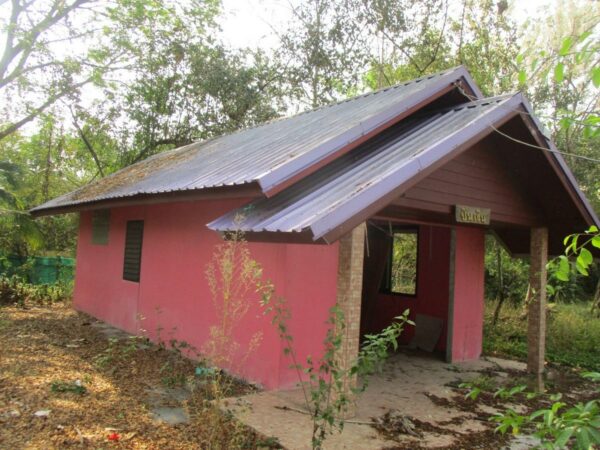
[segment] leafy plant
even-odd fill
[[[57,393],[73,393],[79,395],[83,395],[87,393],[87,388],[78,380],[73,382],[57,381],[53,381],[51,384],[51,391]]]
[[[196,368],[196,380],[204,390],[205,397],[210,399],[205,405],[203,413],[211,442],[222,442],[223,448],[240,448],[245,441],[247,433],[243,426],[232,418],[231,414],[224,414],[222,408],[225,398],[233,391],[235,379],[224,371],[238,372],[242,370],[248,357],[259,347],[263,335],[259,331],[249,338],[247,342],[236,341],[235,331],[241,324],[255,300],[256,292],[262,276],[262,266],[252,258],[247,244],[242,233],[230,233],[224,242],[216,246],[212,259],[207,265],[205,273],[209,286],[216,315],[216,320],[209,330],[209,338],[202,348],[203,365]]]
[[[139,349],[141,343],[147,341],[146,337],[134,335],[133,336],[129,336],[125,339],[120,339],[116,337],[109,337],[107,348],[94,357],[94,361],[97,366],[101,368],[108,368],[109,366],[112,372],[116,369],[117,364],[123,363],[129,361],[131,355]]]
[[[511,431],[514,436],[520,433],[522,428],[526,422],[526,417],[517,413],[513,409],[508,409],[502,414],[498,414],[489,419],[498,423],[498,427],[494,430],[503,434],[507,432],[507,431]]]
[[[502,414],[496,415],[491,419],[499,423],[497,431],[504,433],[510,430],[514,434],[520,434],[525,426],[531,426],[536,431],[532,434],[541,440],[543,448],[552,449],[572,448],[580,450],[589,450],[600,443],[600,405],[596,399],[585,403],[580,403],[564,411],[566,404],[559,401],[553,403],[551,407],[538,410],[528,416],[516,414],[513,410],[509,410]]]
[[[171,388],[185,385],[186,381],[186,374],[178,372],[174,364],[168,361],[162,365],[160,369],[161,377],[161,383],[166,387]]]
[[[518,394],[523,393],[527,389],[527,385],[519,385],[511,387],[502,387],[497,390],[494,394],[494,396],[504,400],[509,399],[513,397]]]
[[[478,398],[482,391],[481,388],[477,387],[478,386],[473,385],[473,383],[466,382],[464,383],[459,384],[459,388],[466,389],[467,389],[467,393],[465,394],[465,398],[469,398],[469,399],[474,401]]]
[[[311,441],[313,449],[321,449],[326,438],[336,430],[341,431],[344,425],[343,417],[356,397],[367,388],[369,376],[376,372],[392,350],[397,349],[397,340],[406,325],[415,325],[408,318],[408,309],[389,326],[377,334],[367,335],[356,359],[349,367],[344,367],[339,360],[339,355],[342,344],[342,338],[346,326],[343,312],[337,305],[331,308],[327,322],[329,326],[324,341],[324,354],[318,361],[309,356],[304,364],[299,361],[293,345],[293,337],[290,333],[288,325],[291,315],[284,298],[275,295],[273,283],[268,282],[260,285],[264,313],[272,316],[272,323],[276,328],[284,345],[284,354],[293,361],[290,367],[296,370],[307,411],[311,418],[313,424]],[[354,384],[356,377],[358,382]]]
[[[559,264],[556,273],[558,278],[562,281],[568,281],[571,274],[571,264],[569,257],[575,258],[574,265],[576,270],[581,274],[585,276],[589,276],[589,268],[593,262],[593,255],[588,247],[594,247],[600,250],[600,232],[596,226],[592,226],[584,233],[579,233],[568,235],[564,240],[565,250],[565,254],[559,256]]]

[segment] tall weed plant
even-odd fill
[[[284,354],[290,358],[292,367],[296,372],[299,384],[302,390],[306,411],[312,422],[311,444],[313,449],[322,449],[326,439],[336,431],[342,432],[346,417],[359,396],[368,386],[369,377],[381,368],[383,361],[389,356],[390,352],[398,348],[398,339],[406,325],[415,325],[408,318],[408,309],[388,327],[378,334],[366,335],[362,346],[355,360],[350,365],[342,363],[341,354],[346,325],[343,310],[337,305],[331,308],[327,321],[328,329],[323,342],[323,355],[318,359],[308,356],[304,362],[300,361],[293,344],[294,339],[289,330],[289,322],[292,317],[291,311],[284,298],[276,295],[274,286],[268,282],[260,286],[260,290],[265,314],[270,316],[282,342]]]
[[[242,233],[231,233],[226,236],[226,240],[217,246],[212,258],[208,264],[205,273],[211,293],[212,302],[216,316],[215,324],[209,329],[209,338],[202,348],[202,354],[209,367],[201,371],[207,382],[207,386],[211,401],[206,404],[205,417],[211,435],[209,442],[221,442],[224,448],[239,448],[245,441],[247,436],[241,423],[233,420],[231,416],[223,411],[226,397],[230,395],[235,379],[224,372],[224,369],[234,373],[242,372],[249,356],[257,350],[262,340],[262,332],[257,332],[245,342],[239,342],[236,337],[236,330],[240,328],[253,303],[256,303],[256,295],[262,276],[262,268],[252,257]]]

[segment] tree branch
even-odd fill
[[[77,89],[90,82],[92,77],[70,86],[62,91],[54,95],[52,95],[41,105],[35,108],[27,115],[18,121],[10,124],[5,128],[0,131],[0,141],[16,131],[34,119],[41,113],[58,100],[68,94],[73,92]]]
[[[86,147],[90,153],[97,167],[101,177],[105,176],[100,162],[97,154],[93,147],[89,141],[83,130],[79,125],[75,114],[71,108],[69,108],[72,117],[72,121]]]
[[[13,45],[15,31],[18,26],[18,17],[25,9],[20,5],[18,0],[13,0],[13,10],[9,24],[6,44],[0,64],[0,80],[3,80],[6,73],[9,67],[16,57],[23,54],[22,60],[19,65],[24,65],[32,51],[34,45],[40,35],[61,20],[66,17],[69,13],[90,0],[76,0],[71,4],[59,10],[62,1],[55,1],[46,15],[37,25],[33,26],[17,44]]]

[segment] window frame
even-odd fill
[[[124,281],[128,281],[132,282],[139,283],[141,278],[141,269],[143,249],[144,237],[144,229],[145,225],[144,220],[127,220],[125,225],[125,235],[123,253],[123,265],[122,278]],[[140,241],[138,254],[136,255],[137,259],[137,276],[130,276],[130,270],[126,270],[128,269],[126,258],[127,258],[128,245],[130,233],[130,226],[138,225],[136,224],[141,224]]]
[[[413,226],[403,226],[401,227],[393,227],[389,247],[388,256],[385,267],[380,289],[380,293],[393,296],[400,297],[417,298],[419,290],[419,262],[420,238],[419,227]],[[409,293],[397,292],[392,290],[392,271],[393,257],[394,235],[403,233],[416,235],[416,255],[415,268],[416,268],[414,293]]]

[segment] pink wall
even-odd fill
[[[367,329],[372,332],[377,332],[389,325],[393,318],[403,313],[406,309],[410,309],[410,317],[414,320],[417,314],[423,314],[440,318],[444,320],[444,325],[437,349],[443,351],[446,347],[446,340],[448,308],[450,228],[421,225],[419,229],[418,256],[418,269],[417,292],[415,296],[409,296],[379,293],[376,298],[374,307],[370,310],[369,315]],[[400,338],[403,343],[408,343],[414,337],[415,327],[407,327]]]
[[[206,267],[217,245],[222,242],[218,234],[207,229],[205,224],[246,201],[238,200],[185,202],[113,209],[111,213],[109,244],[105,246],[91,244],[91,213],[83,212],[81,216],[74,301],[76,308],[132,333],[142,327],[150,338],[156,341],[159,333],[162,340],[167,341],[173,338],[185,341],[201,349],[216,318],[205,276]],[[335,304],[337,276],[337,244],[329,245],[250,243],[251,256],[263,265],[265,279],[272,280],[279,294],[286,298],[292,312],[291,330],[300,361],[304,361],[307,355],[318,357],[326,330],[327,311]],[[263,333],[261,345],[242,366],[231,368],[239,375],[270,388],[293,386],[297,382],[296,373],[289,369],[290,361],[283,354],[281,343],[269,318],[263,316],[257,296],[253,295],[253,303],[235,337],[242,346],[257,332]],[[125,227],[127,220],[144,220],[144,230],[140,284],[122,280]]]
[[[451,362],[455,362],[476,359],[481,355],[483,334],[484,294],[484,275],[485,235],[483,229],[472,227],[455,227],[455,233],[454,280],[454,291],[451,300],[452,306],[451,323],[450,351],[447,355],[447,359]]]

